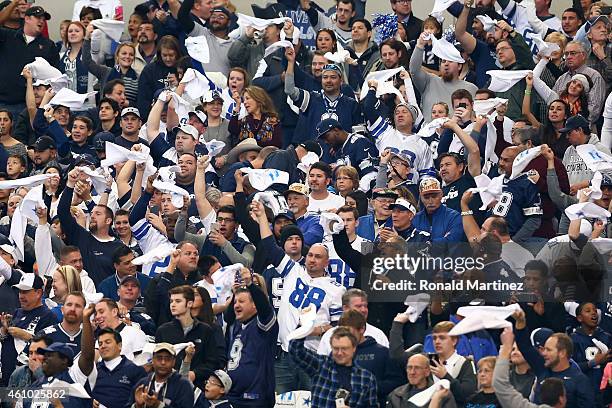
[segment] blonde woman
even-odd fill
[[[115,52],[115,66],[111,68],[103,64],[99,64],[92,59],[91,52],[91,37],[94,30],[94,25],[89,25],[86,31],[85,40],[83,44],[83,61],[90,73],[100,80],[100,89],[103,89],[105,84],[110,81],[116,79],[121,79],[124,83],[126,96],[131,106],[135,106],[138,94],[138,74],[132,66],[135,60],[136,50],[134,43],[125,42],[118,45]]]
[[[72,292],[82,292],[82,286],[79,272],[74,267],[67,265],[60,266],[53,272],[52,279],[52,291],[46,305],[49,305],[51,300],[55,305],[51,309],[60,322],[63,318],[61,308],[68,294]]]
[[[271,98],[265,90],[256,86],[250,86],[245,91],[241,99],[239,92],[234,92],[233,97],[235,104],[232,117],[229,124],[229,131],[232,139],[237,143],[248,138],[254,138],[260,147],[271,146],[282,147],[282,130],[279,118]],[[244,104],[247,114],[243,119],[239,119],[240,108]]]

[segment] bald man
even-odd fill
[[[542,215],[541,199],[536,184],[537,181],[531,173],[523,173],[511,179],[515,158],[521,153],[519,147],[515,146],[511,146],[503,150],[498,164],[499,172],[504,176],[502,193],[491,211],[491,215],[499,216],[506,219],[510,235],[513,241],[521,243],[526,241],[531,238],[534,232],[540,227]],[[538,172],[533,171],[536,176]]]
[[[399,408],[407,406],[408,399],[434,384],[431,374],[430,367],[430,362],[428,356],[421,354],[414,354],[409,359],[406,367],[408,380],[408,384],[398,387],[389,394],[387,398],[388,406],[395,408]],[[442,407],[449,407],[456,406],[453,396],[449,393],[449,397],[442,402]]]

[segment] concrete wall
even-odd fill
[[[49,22],[50,30],[50,34],[54,40],[59,38],[58,27],[61,20],[71,18],[74,1],[70,0],[36,0],[36,4],[40,5],[51,13],[53,19]],[[388,0],[368,0],[366,12],[368,15],[377,12],[390,12],[391,8]],[[431,9],[433,4],[433,0],[413,0],[413,8],[416,15],[421,18],[427,15]],[[239,10],[247,14],[251,14],[251,4],[266,5],[270,0],[232,0]],[[562,9],[571,6],[571,0],[553,0],[553,13],[560,15]],[[123,0],[124,9],[124,13],[127,17],[136,5],[143,2],[145,0]],[[334,2],[334,0],[316,0],[317,3],[323,6],[330,7]],[[446,18],[445,25],[449,24],[450,19]]]

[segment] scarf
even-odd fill
[[[239,142],[248,138],[254,138],[258,143],[270,143],[273,139],[275,125],[278,125],[278,118],[266,115],[262,115],[262,118],[257,125],[254,118],[249,114],[247,117],[242,120],[239,137]]]
[[[89,74],[88,69],[82,61],[81,56],[82,50],[80,50],[74,61],[71,61],[69,57],[72,48],[68,48],[61,59],[60,67],[60,71],[68,76],[69,80],[68,88],[80,94],[84,94],[88,92]]]

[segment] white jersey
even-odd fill
[[[436,173],[431,152],[429,145],[416,134],[408,135],[402,133],[391,126],[387,120],[380,117],[372,124],[368,123],[368,129],[374,138],[377,149],[381,152],[387,149],[395,153],[401,153],[411,158],[412,163],[409,178],[411,184],[418,184],[419,178],[427,175],[435,177]]]
[[[336,281],[347,289],[354,287],[356,275],[356,272],[351,269],[338,255],[336,251],[331,237],[329,235],[323,243],[328,250],[329,256],[329,265],[327,269],[329,276],[335,279]],[[354,250],[362,252],[362,244],[370,241],[358,236],[351,244],[351,245]]]
[[[533,39],[535,37],[542,39],[544,38],[548,30],[548,25],[537,17],[535,11],[535,7],[532,1],[529,1],[529,5],[526,0],[519,4],[512,0],[510,0],[508,6],[502,10],[503,16],[507,18],[516,31],[522,36],[534,55],[537,55],[538,49]]]
[[[332,193],[328,193],[328,195],[325,199],[321,200],[317,200],[310,196],[309,197],[309,204],[307,208],[307,212],[318,213],[325,212],[332,209],[337,209],[345,205],[345,199],[338,195]]]
[[[167,237],[162,234],[156,229],[145,219],[141,219],[133,226],[131,228],[133,235],[136,239],[140,248],[145,256],[149,254],[154,255],[154,251],[158,251],[166,248],[167,247],[175,247],[175,245],[170,242]],[[170,254],[167,257],[161,260],[143,264],[142,267],[142,273],[151,277],[166,271],[170,261]]]
[[[364,333],[364,337],[372,337],[380,345],[384,347],[389,348],[389,341],[386,335],[381,330],[374,326],[366,322],[366,328]],[[325,332],[321,339],[321,341],[317,350],[317,354],[322,355],[328,355],[332,352],[330,341],[332,335],[336,329],[335,327]]]
[[[286,254],[276,269],[283,278],[283,291],[278,314],[279,332],[279,340],[284,351],[288,351],[288,343],[287,336],[299,326],[299,318],[301,310],[313,304],[317,310],[315,325],[328,324],[338,320],[342,313],[342,296],[346,289],[329,276],[312,278],[300,264],[295,262]],[[320,339],[314,336],[308,336],[305,342],[305,346],[313,351],[317,350]]]

